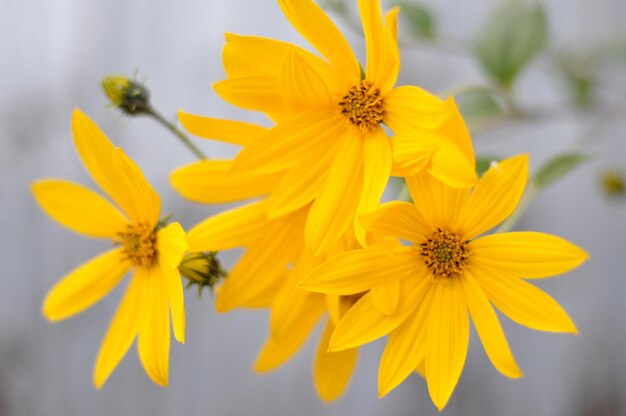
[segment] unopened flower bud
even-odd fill
[[[102,86],[105,93],[114,107],[118,107],[127,114],[132,115],[149,113],[151,109],[149,102],[150,93],[144,85],[123,76],[106,76],[102,82]]]
[[[212,292],[215,285],[223,280],[227,276],[227,272],[223,269],[217,257],[217,253],[211,252],[202,252],[200,253],[193,253],[189,254],[184,258],[179,266],[179,271],[188,281],[187,289],[194,285],[198,285],[198,291],[200,296],[204,287],[208,287]]]
[[[603,189],[606,195],[610,197],[617,197],[624,196],[626,189],[626,180],[623,173],[616,171],[607,171],[602,174],[601,183]]]

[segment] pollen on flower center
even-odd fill
[[[460,273],[468,267],[468,259],[470,252],[467,242],[461,239],[459,235],[446,230],[442,230],[438,228],[436,232],[426,239],[424,243],[420,244],[421,250],[421,254],[424,258],[426,264],[436,278],[443,277],[447,278]]]
[[[149,267],[155,264],[157,257],[157,235],[153,227],[143,222],[138,224],[129,224],[124,232],[118,232],[114,242],[122,245],[122,251],[124,259],[130,261],[134,266]]]
[[[346,95],[344,95],[339,103],[342,115],[353,125],[357,127],[362,133],[368,133],[372,131],[383,121],[384,113],[383,100],[380,93],[380,90],[367,81],[363,80],[358,84],[350,88]]]

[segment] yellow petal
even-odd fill
[[[292,47],[289,50],[282,66],[280,76],[280,85],[283,96],[287,103],[295,113],[305,110],[327,107],[333,105],[329,89],[323,79],[313,66],[309,64],[298,50],[298,48]]]
[[[186,234],[190,252],[213,251],[219,251],[242,246],[247,247],[253,244],[264,234],[267,223],[266,214],[266,204],[262,201],[245,205],[210,217],[194,227]]]
[[[394,280],[374,287],[369,292],[372,297],[372,302],[377,309],[382,313],[386,315],[390,315],[395,313],[398,304],[400,292],[400,280]]]
[[[370,291],[372,298],[372,302],[377,309],[382,313],[386,315],[390,315],[394,313],[398,304],[400,288],[400,281],[395,280],[373,287]]]
[[[327,181],[329,171],[333,161],[337,154],[338,143],[334,143],[327,147],[319,147],[310,150],[308,157],[310,163],[301,163],[294,166],[285,173],[281,173],[281,179],[274,181],[275,187],[267,201],[270,206],[268,213],[269,218],[274,218],[285,215],[302,207],[312,202],[320,193]]]
[[[513,321],[530,328],[543,331],[577,333],[575,325],[567,314],[557,302],[543,291],[521,279],[501,275],[494,270],[471,264],[472,273],[492,303]]]
[[[254,124],[238,121],[206,117],[183,112],[179,109],[178,116],[183,127],[190,133],[196,136],[200,137],[238,145],[245,146],[252,142],[255,138],[265,133],[268,129],[265,127]]]
[[[469,325],[467,309],[462,287],[458,279],[451,279],[445,282],[436,283],[430,310],[426,357],[426,375],[428,387],[431,398],[440,412],[445,407],[459,379],[464,366],[467,353],[469,338]]]
[[[161,269],[168,296],[172,319],[175,338],[180,342],[184,344],[185,336],[185,320],[184,301],[181,277],[178,268],[183,257],[188,248],[185,233],[179,223],[173,223],[158,231],[158,242],[159,262]]]
[[[226,37],[227,43],[224,48],[222,57],[225,70],[228,78],[236,78],[254,76],[279,76],[286,56],[290,49],[295,48],[300,57],[316,70],[333,91],[347,89],[345,75],[335,69],[323,59],[306,50],[289,43],[266,38],[251,36],[244,36],[227,33]]]
[[[114,249],[86,262],[72,271],[53,287],[47,295],[43,305],[43,313],[48,320],[55,321],[67,318],[88,308],[108,294],[121,280],[130,267],[129,263],[122,260],[121,249]]]
[[[497,225],[505,219],[514,211],[525,188],[528,176],[528,155],[518,155],[505,160],[494,165],[481,177],[459,215],[458,227],[466,239],[472,239]]]
[[[411,242],[422,242],[431,231],[431,227],[426,226],[426,221],[421,217],[414,204],[406,202],[393,201],[388,203],[383,204],[375,210],[371,212],[360,216],[361,223],[367,230],[381,235],[394,237]]]
[[[171,269],[177,269],[182,259],[188,248],[185,232],[179,223],[174,222],[159,230],[157,234],[157,243],[158,247],[159,263]]]
[[[271,39],[253,36],[243,36],[230,33],[225,33],[226,43],[222,53],[223,65],[228,78],[236,78],[252,76],[277,76],[280,72],[281,66],[288,51],[292,45],[288,43]]]
[[[160,208],[160,200],[137,166],[124,155],[121,149],[116,149],[94,122],[78,109],[73,112],[72,123],[72,130],[76,147],[83,162],[95,181],[133,221],[157,224]]]
[[[383,314],[374,306],[370,294],[366,294],[349,309],[337,326],[330,341],[329,351],[337,351],[356,347],[377,339],[391,332],[401,324],[414,312],[416,307],[422,302],[431,285],[431,280],[422,276],[404,280],[401,284],[399,300],[395,313],[388,315]]]
[[[265,372],[273,370],[283,364],[293,356],[306,340],[324,312],[324,307],[307,310],[301,317],[300,321],[290,329],[292,330],[286,332],[285,337],[279,340],[271,337],[267,340],[256,361],[254,370],[258,372]]]
[[[292,286],[293,290],[287,290],[292,296],[281,299],[282,304],[277,304],[277,301],[273,302],[271,310],[271,330],[272,338],[278,341],[291,337],[289,333],[295,330],[299,326],[301,321],[314,311],[320,314],[324,312],[326,307],[324,296],[319,294],[310,293]],[[276,305],[281,308],[276,310]]]
[[[363,169],[364,175],[363,186],[357,211],[357,215],[368,212],[376,208],[379,204],[381,198],[388,182],[391,171],[392,159],[389,141],[383,129],[379,128],[376,133],[363,138]],[[355,218],[355,236],[362,246],[366,246],[366,230],[360,224],[357,218]]]
[[[476,184],[477,176],[474,161],[468,161],[466,157],[461,150],[457,147],[446,137],[442,135],[442,138],[432,143],[435,150],[430,159],[430,163],[426,168],[430,174],[447,185],[456,188],[468,188]],[[432,139],[435,137],[429,136],[424,136]]]
[[[401,251],[394,251],[383,248],[370,248],[350,251],[334,256],[315,269],[300,283],[300,287],[312,291],[345,295],[357,294],[379,285],[395,280],[414,277],[417,272],[418,267],[422,262],[419,252],[410,248],[405,248]]]
[[[340,397],[346,388],[350,380],[357,360],[358,349],[351,349],[335,352],[327,352],[328,344],[335,325],[329,320],[324,330],[318,346],[313,369],[315,386],[319,396],[323,401],[328,402],[334,401]]]
[[[161,266],[161,272],[167,285],[167,291],[174,334],[176,340],[184,344],[185,342],[185,336],[186,318],[184,304],[183,284],[181,276],[178,269],[171,269],[167,267]]]
[[[281,123],[257,139],[241,151],[234,160],[232,168],[233,174],[240,174],[247,175],[272,173],[282,171],[302,163],[309,165],[311,161],[310,157],[312,150],[319,148],[326,148],[338,140],[338,136],[345,128],[344,124],[337,116],[334,109],[324,109],[306,112],[288,122]]]
[[[358,4],[362,22],[366,45],[367,54],[366,75],[366,79],[370,81],[381,89],[382,94],[386,94],[394,85],[399,71],[400,66],[399,55],[397,51],[397,41],[392,36],[392,29],[384,30],[379,0],[359,0]],[[387,16],[387,23],[392,28],[396,26],[397,12],[397,10]]]
[[[330,318],[335,326],[339,323],[340,320],[349,309],[355,304],[358,299],[352,296],[345,296],[329,294],[325,294],[327,309],[329,313]]]
[[[360,77],[360,72],[358,63],[348,43],[336,27],[320,7],[315,4],[312,0],[279,0],[279,4],[284,14],[298,32],[312,45],[339,71],[345,74],[347,78],[358,81]]]
[[[468,270],[461,279],[460,279],[467,305],[475,327],[480,338],[486,353],[494,366],[503,374],[512,378],[517,378],[523,376],[511,352],[507,341],[497,316],[486,296],[483,290]]]
[[[126,353],[132,344],[139,330],[139,322],[141,310],[140,307],[141,300],[145,293],[144,288],[145,280],[134,276],[131,281],[101,344],[94,369],[93,380],[96,388],[100,389]]]
[[[412,133],[408,134],[398,134],[392,137],[390,141],[392,152],[394,175],[399,176],[412,176],[418,174],[428,165],[435,150],[430,141],[420,140],[418,135]]]
[[[464,155],[467,160],[475,171],[475,159],[471,137],[458,107],[455,102],[452,96],[446,100],[444,104],[447,110],[450,115],[448,119],[439,127],[437,131],[444,134]]]
[[[399,133],[391,139],[394,162],[394,172],[403,176],[411,176],[419,174],[424,168],[432,175],[449,186],[460,188],[466,188],[474,185],[477,179],[474,160],[468,160],[466,156],[450,137],[441,132],[420,130]]]
[[[336,244],[349,227],[354,227],[354,217],[357,210],[363,186],[363,163],[362,142],[360,138],[347,135],[342,138],[343,142],[338,154],[333,163],[328,174],[327,182],[312,206],[306,223],[305,232],[306,241],[313,252],[317,255],[324,254]]]
[[[561,238],[546,234],[534,232],[512,232],[489,235],[475,240],[470,244],[472,254],[472,262],[496,271],[500,274],[522,278],[540,278],[552,276],[566,272],[576,267],[588,258],[588,254],[578,247]]]
[[[136,222],[145,223],[156,226],[159,220],[161,205],[160,197],[147,181],[138,166],[125,154],[121,148],[116,148],[113,154],[113,163],[118,172],[120,172],[125,182],[129,185],[132,190],[132,203],[137,213],[135,217],[131,216]]]
[[[224,312],[236,307],[252,307],[258,303],[258,296],[264,296],[269,289],[279,287],[281,281],[287,273],[289,264],[297,259],[303,247],[301,232],[306,211],[303,210],[275,221],[265,229],[263,236],[251,247],[230,272],[228,277],[220,288],[215,305],[218,312]]]
[[[382,397],[392,390],[408,377],[423,360],[426,352],[426,342],[429,314],[433,290],[429,290],[414,312],[397,328],[392,331],[387,342],[385,349],[381,358],[378,377],[378,396]]]
[[[440,181],[434,178],[429,173],[420,173],[420,174],[406,178],[407,185],[417,210],[430,226],[430,233],[437,228],[448,229],[452,228],[456,222],[460,212],[470,192],[469,188],[454,188],[446,185]]]
[[[44,211],[54,219],[63,225],[75,231],[91,237],[114,237],[116,233],[124,229],[128,223],[127,219],[112,205],[105,199],[96,193],[82,186],[70,182],[58,180],[39,180],[32,184],[33,194]]]
[[[213,88],[220,97],[231,104],[244,109],[263,112],[274,121],[280,121],[285,119],[286,115],[291,114],[281,91],[278,77],[274,76],[249,76],[251,77],[228,79],[213,84]]]
[[[384,100],[385,113],[384,118],[384,122],[396,134],[409,133],[426,129],[428,130],[433,129],[442,124],[449,115],[441,99],[431,94],[424,90],[414,86],[402,86],[393,89],[385,95]]]
[[[232,202],[269,194],[275,188],[278,181],[286,175],[277,173],[265,175],[243,176],[236,176],[228,175],[233,162],[225,160],[203,160],[175,170],[170,177],[170,181],[174,189],[186,198],[195,202],[208,203],[221,203]]]
[[[421,377],[425,379],[426,377],[425,359],[422,359],[418,365],[415,370],[417,374]]]
[[[289,330],[298,319],[303,310],[313,307],[317,307],[318,303],[326,304],[326,300],[324,295],[313,293],[301,289],[296,285],[302,278],[307,273],[322,260],[313,256],[307,250],[303,250],[294,267],[287,275],[282,284],[274,289],[276,294],[271,308],[270,321],[270,327],[272,336],[276,339],[280,339],[285,336],[285,332]]]
[[[154,267],[150,269],[137,269],[135,278],[144,279],[144,288],[141,295],[140,324],[139,328],[138,345],[139,356],[145,370],[154,382],[162,386],[168,386],[168,380],[170,335],[170,318],[169,297],[167,291],[167,283],[159,268]]]

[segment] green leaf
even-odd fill
[[[400,7],[400,11],[399,15],[409,24],[412,31],[419,37],[426,39],[432,39],[435,34],[435,22],[432,13],[425,7],[419,4],[407,1],[400,1],[395,3]]]
[[[467,123],[471,125],[479,123],[494,116],[501,115],[504,111],[503,105],[499,99],[495,97],[492,91],[487,88],[482,89],[482,88],[455,95],[455,98],[462,114]]]
[[[476,54],[481,64],[490,77],[502,87],[509,89],[522,69],[543,49],[547,41],[547,24],[544,11],[540,3],[532,3],[527,0],[506,0],[494,13],[488,21],[476,45]]]
[[[586,155],[575,153],[557,155],[545,163],[534,176],[534,184],[537,189],[544,188],[560,179],[570,172],[582,163],[588,160],[590,158]]]
[[[477,174],[479,177],[483,175],[489,168],[494,161],[499,161],[503,158],[501,158],[497,156],[478,156],[476,159],[476,170]]]
[[[594,71],[594,60],[592,56],[586,56],[581,54],[569,53],[564,53],[559,55],[558,60],[559,66],[565,77],[572,96],[577,104],[582,105],[587,105],[591,103],[596,81]]]

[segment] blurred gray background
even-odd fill
[[[218,316],[207,293],[200,299],[193,290],[186,293],[187,345],[172,344],[169,389],[156,387],[143,372],[134,346],[101,391],[96,391],[91,382],[92,368],[99,346],[125,285],[88,311],[62,323],[50,324],[42,318],[40,307],[46,291],[70,269],[110,246],[110,242],[86,239],[63,228],[40,212],[28,188],[33,178],[61,177],[92,185],[73,148],[69,126],[72,108],[79,107],[97,122],[115,143],[125,148],[163,198],[164,213],[173,212],[186,228],[227,206],[208,207],[183,201],[168,185],[170,170],[194,160],[192,154],[152,120],[123,118],[117,111],[110,110],[98,84],[105,74],[133,74],[138,68],[140,80],[145,76],[156,107],[173,118],[178,107],[195,113],[267,123],[262,116],[244,112],[219,101],[210,84],[223,78],[221,52],[224,31],[273,37],[305,45],[272,0],[114,1],[76,0],[0,1],[0,263],[3,269],[0,293],[0,415],[248,415],[437,415],[423,380],[415,375],[380,401],[376,393],[377,367],[384,340],[363,347],[356,372],[346,395],[334,405],[319,403],[311,382],[311,364],[316,342],[311,342],[290,362],[274,373],[259,376],[250,370],[267,333],[268,319],[266,312],[240,311]],[[580,336],[534,332],[502,319],[512,349],[525,376],[513,381],[501,376],[490,364],[474,332],[462,377],[444,415],[626,415],[626,201],[606,199],[598,185],[598,175],[607,166],[626,168],[624,112],[608,119],[604,114],[626,99],[624,61],[601,66],[601,95],[604,105],[593,111],[564,111],[532,121],[516,121],[474,130],[476,153],[503,156],[530,151],[533,168],[562,150],[583,149],[595,158],[539,195],[517,228],[558,234],[586,248],[593,258],[580,269],[556,279],[537,282],[565,307],[578,325]],[[550,50],[589,48],[625,37],[626,3],[622,0],[551,0],[544,2],[550,22]],[[436,92],[486,80],[475,60],[468,54],[442,46],[405,47],[400,83],[416,83]],[[471,42],[498,0],[426,2],[436,15],[440,33]],[[522,108],[557,107],[568,95],[551,65],[539,59],[524,73],[517,87]],[[233,156],[236,148],[197,139],[196,143],[212,157]],[[360,55],[364,56],[364,45],[341,18],[337,20]],[[238,252],[223,257],[229,266]]]

